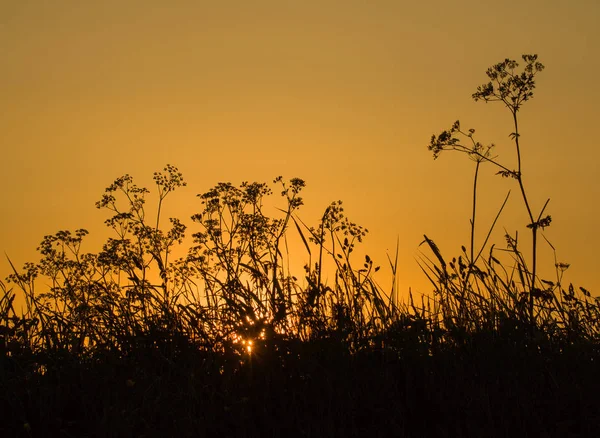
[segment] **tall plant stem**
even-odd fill
[[[517,107],[512,110],[513,119],[515,128],[514,138],[517,154],[517,178],[524,202],[529,216],[532,232],[532,267],[529,300],[529,310],[531,323],[534,322],[534,293],[537,265],[537,224],[533,216],[531,208],[529,204],[523,182],[521,170],[521,158],[519,138],[518,128]]]
[[[162,205],[163,197],[161,196],[160,195],[157,209],[157,213],[155,230],[157,230],[159,229],[161,210]]]
[[[475,261],[474,258],[474,249],[475,227],[476,214],[477,196],[477,185],[479,168],[481,163],[478,159],[476,165],[473,186],[473,197],[472,214],[471,223],[470,256],[470,260],[471,268]],[[470,267],[469,272],[472,271]]]

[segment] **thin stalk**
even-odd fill
[[[518,108],[514,108],[512,112],[514,125],[515,127],[514,138],[517,154],[517,179],[532,227],[532,264],[531,281],[529,299],[529,310],[531,322],[532,324],[534,321],[534,296],[535,282],[537,270],[537,225],[534,219],[528,200],[522,179],[521,166],[521,157],[519,140],[517,112]]]
[[[156,223],[155,230],[158,231],[159,227],[161,211],[162,203],[164,197],[159,195],[159,200],[158,204],[157,213]]]
[[[494,229],[498,219],[500,216],[507,202],[511,192],[509,191],[506,196],[504,201],[497,213],[495,218],[481,247],[477,255],[473,261],[471,262],[474,264],[476,263],[487,244],[488,241]]]
[[[473,184],[473,200],[471,224],[470,252],[470,256],[471,268],[474,261],[474,249],[475,227],[476,216],[477,194],[477,185],[479,168],[481,163],[478,159],[476,165]],[[469,272],[472,271],[470,267]]]

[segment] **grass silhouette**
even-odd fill
[[[422,267],[434,287],[433,296],[401,303],[394,288],[386,293],[373,278],[378,268],[369,255],[356,261],[355,250],[368,231],[346,218],[341,201],[330,204],[316,226],[308,226],[298,217],[304,180],[276,178],[272,183],[220,183],[199,197],[203,211],[193,216],[193,243],[184,257],[173,260],[173,250],[184,242],[187,227],[172,217],[166,230],[160,227],[166,197],[185,183],[182,174],[171,164],[153,175],[159,200],[152,220],[146,210],[147,188],[138,187],[128,174],[113,181],[96,206],[110,212],[105,224],[114,232],[97,254],[81,252],[87,230],[63,231],[45,237],[38,248],[42,259],[15,271],[0,288],[0,405],[5,419],[0,425],[3,436],[277,436],[282,435],[317,436],[590,436],[599,432],[600,408],[594,401],[600,387],[598,376],[600,307],[587,290],[560,283],[566,265],[556,263],[556,281],[538,279],[536,267],[536,236],[551,221],[530,211],[521,169],[506,169],[458,123],[430,141],[435,156],[447,149],[463,151],[476,161],[470,250],[447,262],[432,239],[424,237],[432,256],[423,255]],[[516,180],[531,221],[534,243],[530,270],[515,238],[507,235],[507,250],[514,264],[501,264],[495,247],[487,248],[488,237],[478,250],[474,241],[479,165],[487,161],[500,167],[500,174]],[[543,69],[534,56],[526,55],[524,75],[513,72],[519,65],[509,59],[487,71],[492,82],[479,88],[474,98],[503,101],[514,116],[516,152],[520,154],[516,112],[532,95],[534,74]],[[301,281],[290,271],[286,240],[293,234],[301,239],[308,258]],[[13,303],[19,294],[26,304],[19,313]],[[271,205],[274,190],[283,205]],[[40,277],[49,287],[37,291]],[[395,276],[398,262],[388,260]]]

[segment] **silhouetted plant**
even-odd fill
[[[356,243],[361,242],[367,231],[345,218],[340,201],[328,207],[317,228],[306,227],[294,214],[302,204],[300,193],[306,183],[297,177],[285,183],[281,177],[274,179],[285,202],[281,217],[271,217],[265,213],[265,201],[273,192],[265,183],[242,183],[239,188],[224,182],[199,196],[204,210],[191,218],[202,229],[193,234],[194,244],[185,257],[172,261],[172,249],[185,239],[186,225],[172,217],[168,231],[160,228],[160,217],[166,195],[185,184],[182,174],[170,164],[163,171],[153,174],[159,197],[155,219],[149,217],[145,207],[148,189],[137,186],[129,175],[118,178],[109,186],[96,206],[112,213],[105,223],[117,235],[108,239],[98,254],[82,253],[82,246],[87,230],[63,231],[45,237],[38,249],[42,257],[39,263],[26,265],[22,273],[15,272],[10,278],[24,293],[33,325],[31,342],[43,350],[87,354],[108,350],[120,355],[142,348],[155,348],[172,353],[174,339],[187,339],[218,351],[232,347],[243,354],[252,342],[255,350],[279,339],[298,337],[302,339],[333,335],[358,346],[359,338],[369,336],[387,326],[393,314],[371,276],[377,269],[368,255],[360,269],[353,269],[350,257]],[[290,271],[285,237],[291,223],[308,250],[309,262],[306,266],[306,288]],[[335,283],[329,286],[322,281],[323,265],[326,256],[334,262]],[[51,281],[49,290],[38,293],[33,289],[38,275]],[[319,261],[313,265],[310,258],[311,246],[317,246]]]
[[[184,256],[174,259],[175,248],[186,241],[187,226],[171,217],[167,228],[160,227],[167,195],[186,184],[181,173],[171,164],[153,175],[158,199],[153,217],[145,205],[149,189],[137,186],[129,174],[114,180],[96,206],[111,213],[105,223],[113,234],[96,254],[83,252],[87,230],[63,231],[44,237],[39,247],[41,261],[14,268],[7,285],[0,283],[0,409],[10,420],[0,423],[0,434],[95,436],[236,436],[281,435],[292,430],[308,436],[392,434],[400,436],[491,436],[499,423],[504,426],[497,435],[561,435],[579,428],[590,437],[596,435],[600,408],[581,401],[600,390],[597,377],[600,306],[586,289],[561,286],[566,265],[555,260],[556,281],[538,279],[536,260],[538,228],[548,227],[551,217],[533,216],[521,174],[517,111],[532,95],[535,74],[543,69],[534,56],[526,56],[524,73],[514,73],[518,65],[509,59],[487,70],[491,82],[479,88],[473,98],[505,103],[514,117],[518,169],[504,168],[492,154],[492,148],[474,140],[474,130],[463,132],[458,121],[429,144],[436,158],[444,149],[465,152],[475,161],[470,248],[447,262],[434,241],[424,236],[434,260],[423,255],[421,267],[434,286],[434,296],[400,302],[397,297],[398,247],[395,261],[389,260],[393,279],[389,294],[373,278],[379,268],[368,254],[357,258],[356,250],[368,231],[346,217],[341,200],[330,204],[314,227],[299,219],[304,180],[277,178],[272,183],[220,183],[199,196],[201,211],[192,216],[193,243]],[[500,174],[518,181],[534,238],[531,271],[514,237],[506,233],[508,251],[514,259],[512,267],[501,264],[494,245],[485,252],[491,233],[508,200],[507,195],[482,245],[475,245],[478,180],[481,163],[497,165]],[[302,278],[290,270],[291,256],[287,249],[291,233],[304,244],[306,260]],[[425,403],[437,414],[425,423],[418,421]],[[25,307],[19,313],[15,305],[19,292]]]
[[[536,325],[546,328],[556,326],[558,318],[567,331],[572,325],[563,305],[562,297],[567,296],[561,285],[562,273],[569,265],[555,262],[558,282],[538,279],[538,231],[549,226],[551,222],[551,215],[544,216],[549,198],[538,213],[534,215],[525,186],[521,162],[521,148],[518,118],[518,113],[524,103],[532,98],[535,87],[535,76],[545,68],[537,59],[537,55],[523,55],[524,67],[521,73],[517,71],[519,64],[515,61],[508,59],[489,68],[486,73],[490,81],[480,86],[472,96],[475,101],[500,102],[511,112],[514,129],[510,136],[514,143],[518,167],[513,170],[502,164],[492,154],[493,144],[485,145],[475,139],[475,129],[463,131],[458,120],[450,128],[437,136],[433,135],[428,148],[437,159],[442,151],[457,151],[467,154],[475,163],[473,187],[470,244],[468,254],[465,246],[461,256],[447,264],[434,242],[425,235],[425,241],[436,256],[437,264],[427,260],[423,261],[428,268],[425,272],[436,288],[446,325],[452,327],[458,320],[462,324],[485,323],[494,328],[505,315],[527,323],[532,327]],[[512,254],[515,264],[508,272],[494,255],[494,245],[490,249],[489,256],[481,268],[478,263],[495,225],[507,202],[510,191],[502,204],[479,250],[475,249],[475,229],[478,192],[477,186],[481,163],[490,163],[498,168],[498,175],[516,180],[530,223],[526,225],[532,232],[531,270],[518,245],[517,233],[514,237],[506,233],[507,251]],[[584,294],[583,302],[596,308],[596,303],[588,303],[589,294]],[[518,289],[517,284],[522,284],[523,290]],[[596,325],[589,321],[588,327]]]

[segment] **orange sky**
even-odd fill
[[[468,245],[472,164],[464,155],[444,154],[435,162],[426,147],[431,135],[449,127],[455,119],[476,130],[481,142],[496,142],[501,161],[513,163],[510,114],[499,105],[475,103],[469,97],[484,80],[487,67],[508,57],[519,60],[522,53],[538,53],[546,68],[538,78],[535,99],[524,106],[520,115],[524,176],[537,211],[550,196],[548,211],[554,220],[546,235],[558,249],[559,259],[572,264],[566,279],[600,294],[597,257],[599,205],[599,142],[594,132],[599,119],[600,3],[595,0],[568,2],[554,0],[460,1],[431,0],[427,2],[335,0],[127,1],[26,0],[0,3],[0,143],[2,148],[0,246],[18,266],[37,259],[35,249],[44,235],[63,229],[88,228],[90,252],[109,235],[102,222],[108,216],[93,206],[114,178],[128,172],[142,185],[152,186],[152,173],[168,163],[178,166],[189,185],[168,202],[166,215],[179,217],[190,226],[189,215],[201,210],[195,195],[222,181],[270,181],[278,175],[306,179],[302,219],[313,225],[331,201],[342,199],[350,218],[371,230],[363,249],[379,264],[386,265],[386,251],[393,253],[399,236],[400,291],[429,292],[430,288],[415,261],[424,234],[435,240],[448,258],[459,253],[461,244]],[[514,193],[498,226],[525,236],[526,220],[515,185],[492,174],[491,166],[483,167],[480,220],[489,224],[509,187]],[[546,246],[541,248],[545,258],[541,273],[553,273]],[[7,260],[0,260],[0,276],[10,273]],[[384,286],[391,280],[384,269],[378,278]],[[493,241],[503,247],[501,232]]]

